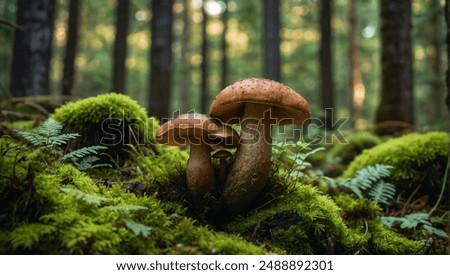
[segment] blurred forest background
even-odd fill
[[[66,0],[0,0],[0,98],[43,94],[85,97],[112,91],[126,93],[148,109],[149,114],[159,117],[173,117],[175,111],[186,112],[192,110],[208,114],[210,103],[218,92],[227,85],[240,79],[255,76],[266,77],[281,81],[303,95],[311,105],[314,117],[323,117],[325,108],[335,108],[334,117],[352,117],[343,128],[368,128],[376,122],[387,121],[380,112],[422,130],[446,129],[449,119],[445,98],[447,91],[445,80],[447,68],[446,34],[447,30],[444,13],[444,0],[389,1],[385,0],[291,0],[244,0],[173,0],[161,1],[139,0],[96,1]],[[20,40],[14,34],[24,32],[26,22],[34,22],[50,31],[38,34],[38,59],[26,58],[33,47],[20,50]],[[382,63],[382,25],[386,26],[386,48],[400,46]],[[410,105],[413,109],[395,118],[395,111]],[[389,105],[395,109],[378,110],[380,105]],[[394,99],[388,95],[407,93]],[[388,79],[383,80],[383,68]],[[26,80],[31,75],[36,79]],[[400,62],[394,63],[398,55]]]

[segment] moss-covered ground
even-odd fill
[[[448,237],[434,234],[423,225],[412,228],[401,228],[398,223],[391,228],[382,223],[381,217],[388,215],[399,216],[417,212],[428,212],[434,207],[429,226],[448,234],[448,198],[436,195],[440,193],[448,151],[448,133],[414,134],[386,141],[371,136],[367,137],[370,143],[342,164],[345,168],[344,177],[352,177],[359,168],[376,163],[384,163],[394,166],[390,181],[403,186],[396,199],[388,206],[379,204],[369,198],[359,198],[349,191],[339,186],[339,179],[320,176],[313,168],[298,162],[284,166],[279,163],[286,160],[279,151],[274,155],[270,180],[259,199],[237,216],[228,217],[220,201],[220,191],[207,197],[200,204],[192,202],[186,187],[185,173],[189,150],[165,146],[154,143],[153,134],[158,125],[154,119],[148,119],[144,111],[134,102],[116,95],[109,95],[119,102],[116,106],[106,99],[110,107],[103,109],[105,98],[91,99],[86,103],[70,103],[56,110],[52,117],[60,121],[66,131],[79,133],[84,141],[88,139],[82,130],[84,123],[100,123],[125,107],[140,120],[145,118],[147,127],[134,129],[133,133],[148,136],[145,144],[133,143],[108,152],[110,158],[119,158],[115,166],[81,171],[62,156],[75,148],[65,144],[55,147],[61,154],[56,154],[30,144],[10,129],[31,130],[39,125],[31,122],[3,123],[0,142],[0,253],[5,254],[264,254],[268,253],[289,254],[448,254]],[[414,193],[405,181],[431,186]],[[341,148],[331,152],[336,158],[346,150]],[[84,116],[83,120],[73,120],[75,116]],[[214,161],[215,168],[219,170],[219,161]],[[92,140],[85,145],[99,144]],[[88,121],[92,111],[92,121]]]

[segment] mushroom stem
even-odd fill
[[[198,145],[191,145],[191,149],[189,158],[187,164],[187,169],[186,173],[187,179],[187,185],[190,192],[194,200],[198,202],[203,198],[205,194],[214,192],[214,168],[212,163],[210,154],[211,150],[209,145],[205,144],[200,144]]]
[[[225,182],[226,172],[226,162],[225,158],[220,158],[220,166],[219,170],[220,176],[219,181],[220,179],[219,186],[219,190],[222,190]]]
[[[251,203],[264,187],[268,179],[270,167],[271,149],[271,144],[272,140],[271,133],[271,124],[263,118],[265,112],[272,108],[266,105],[247,103],[245,109],[245,113],[241,125],[241,143],[237,150],[235,160],[229,172],[225,183],[224,200],[226,206],[231,215],[241,211]]]

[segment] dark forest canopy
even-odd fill
[[[323,108],[334,106],[334,117],[353,117],[344,126],[369,127],[377,117],[379,122],[385,121],[378,106],[386,103],[387,95],[396,90],[388,81],[398,79],[395,71],[383,70],[382,58],[383,8],[393,8],[402,1],[343,1],[266,1],[174,0],[172,5],[171,34],[165,45],[159,46],[151,42],[160,39],[152,36],[151,19],[157,20],[152,11],[156,6],[147,0],[121,1],[21,1],[5,0],[0,3],[0,51],[0,83],[3,97],[19,87],[17,82],[11,80],[32,81],[17,73],[33,74],[40,81],[43,91],[26,93],[71,94],[84,97],[116,90],[129,95],[148,107],[150,114],[172,114],[177,111],[202,110],[225,85],[247,77],[272,75],[295,89],[311,103],[314,117],[323,117]],[[448,119],[444,100],[446,92],[445,82],[446,60],[444,1],[436,0],[410,2],[410,16],[397,16],[406,20],[404,26],[409,26],[411,57],[409,78],[413,100],[402,107],[411,104],[410,117],[400,119],[426,129],[443,129]],[[48,62],[49,77],[48,88],[44,77],[37,77],[38,72],[19,60],[26,60],[26,54],[17,41],[30,28],[23,28],[23,3],[39,3],[49,5],[47,21],[38,24],[52,26],[52,47],[40,51],[44,70],[37,70],[45,75],[45,63]],[[157,64],[169,66],[168,76],[159,76]],[[156,47],[170,51],[170,55],[159,53]],[[330,33],[325,32],[327,23],[326,11],[329,17]],[[400,28],[392,39],[402,39]],[[154,112],[155,107],[168,110]],[[271,5],[279,6],[278,13]],[[273,12],[279,15],[279,21],[274,17]],[[275,29],[279,28],[279,41]],[[277,61],[277,48],[281,54]],[[148,99],[151,93],[156,100]],[[170,83],[158,88],[165,81]],[[54,22],[51,13],[54,8]]]

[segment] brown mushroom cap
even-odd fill
[[[210,116],[219,119],[224,123],[238,123],[240,118],[243,116],[245,109],[245,103],[264,104],[272,107],[272,111],[271,118],[277,118],[280,125],[290,124],[301,125],[312,115],[308,103],[304,98],[289,87],[272,80],[261,78],[249,78],[234,83],[223,89],[216,97],[212,103],[210,109]]]
[[[171,146],[185,146],[205,144],[224,146],[222,147],[232,148],[238,146],[239,142],[239,136],[236,131],[229,126],[223,125],[214,121],[209,117],[205,115],[196,113],[189,113],[187,114],[183,114],[174,119],[163,124],[157,131],[155,137],[159,143]]]

